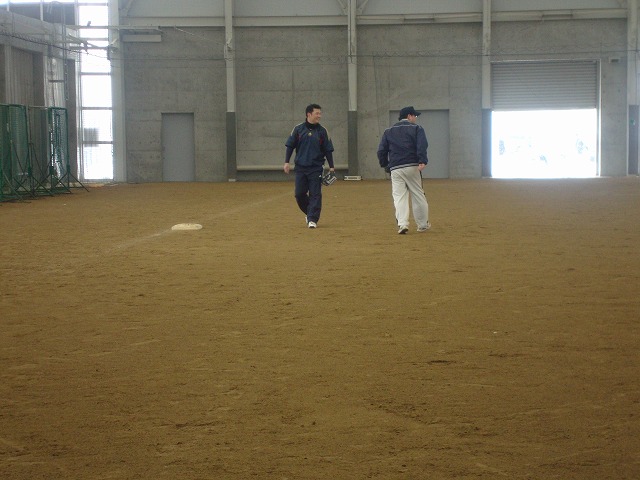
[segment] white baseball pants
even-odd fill
[[[413,213],[413,217],[417,225],[418,229],[426,229],[428,224],[429,218],[428,203],[422,185],[422,180],[421,173],[415,165],[407,167],[391,170],[392,193],[395,209],[397,222],[399,227],[409,226],[409,197],[411,197],[411,204]]]

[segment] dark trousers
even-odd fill
[[[300,210],[307,215],[307,221],[319,222],[322,205],[322,195],[321,191],[322,171],[320,170],[306,171],[296,166],[295,187],[295,197]]]

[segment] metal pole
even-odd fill
[[[492,28],[491,23],[491,0],[483,0],[483,23],[482,64],[482,109],[491,109],[491,37]]]
[[[638,58],[638,39],[639,35],[638,28],[638,0],[628,0],[627,38],[627,86],[627,97],[629,105],[637,105],[639,96],[638,87],[638,72],[637,68]]]
[[[348,130],[348,167],[350,175],[358,175],[359,171],[357,140],[357,86],[358,82],[357,69],[357,31],[356,27],[357,19],[357,0],[349,0],[348,11],[348,85],[349,93]]]
[[[482,25],[483,29],[482,46],[482,129],[481,176],[486,177],[491,176],[491,123],[492,119],[491,76],[491,23],[492,17],[491,13],[492,5],[491,0],[483,0],[483,18]]]
[[[349,111],[357,111],[357,42],[356,19],[357,12],[356,11],[357,0],[349,0],[348,21],[348,35],[349,39],[348,50],[348,69],[349,91]]]
[[[235,72],[235,63],[234,65],[235,55],[234,35],[233,26],[233,0],[225,0],[224,8],[225,22],[225,38],[224,55],[226,63],[227,97],[227,112],[236,112],[236,95]]]
[[[632,175],[638,175],[640,172],[639,166],[640,160],[640,107],[638,104],[639,97],[638,66],[638,40],[639,36],[638,27],[638,0],[628,0],[627,31],[627,93],[628,117],[627,122],[628,126],[627,153],[627,174]]]
[[[225,0],[224,6],[225,24],[225,37],[224,54],[226,66],[226,86],[227,102],[226,125],[227,161],[227,177],[229,181],[235,181],[237,173],[237,130],[236,107],[235,55],[234,35],[233,26],[233,0]]]

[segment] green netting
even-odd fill
[[[0,135],[0,150],[1,154],[0,165],[0,191],[1,199],[10,198],[19,198],[21,193],[30,193],[31,185],[30,180],[28,123],[27,118],[27,108],[22,105],[4,105],[0,106],[0,127],[2,131]]]
[[[59,107],[29,107],[22,105],[10,105],[0,104],[0,200],[21,198],[25,194],[34,195],[46,193],[50,194],[62,191],[69,192],[72,180],[79,182],[70,172],[69,131],[67,110]]]
[[[51,183],[51,170],[49,166],[49,142],[47,112],[47,108],[43,107],[29,107],[28,110],[29,135],[30,139],[30,161],[33,180],[37,193],[50,193]]]
[[[49,144],[50,164],[52,168],[53,179],[52,183],[54,187],[60,187],[68,189],[70,186],[71,175],[69,162],[70,160],[68,138],[68,117],[67,110],[63,108],[52,107],[48,109]]]
[[[11,168],[11,143],[8,125],[9,121],[9,110],[8,105],[1,104],[0,107],[0,199],[11,197],[13,197],[13,192],[11,188],[11,176],[10,172]]]
[[[9,105],[9,127],[11,142],[11,176],[15,190],[19,192],[30,193],[32,188],[31,181],[31,172],[29,158],[29,141],[27,111],[27,107],[23,105]]]

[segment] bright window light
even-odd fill
[[[84,109],[82,114],[83,136],[83,142],[87,143],[96,142],[110,142],[113,140],[112,127],[112,109],[102,110],[96,110]]]
[[[100,6],[84,6],[79,9],[79,16],[78,21],[79,25],[86,26],[90,21],[92,26],[107,26],[109,22],[108,17],[108,8]]]
[[[84,26],[80,30],[80,36],[88,40],[91,47],[88,51],[80,53],[81,91],[82,117],[83,124],[81,152],[83,178],[91,180],[113,180],[113,142],[111,82],[111,68],[107,53],[108,39],[108,29],[99,27],[106,27],[109,23],[109,15],[108,2],[103,1],[85,0],[78,2],[78,24]]]
[[[9,3],[12,4],[39,4],[41,0],[10,0]],[[50,3],[74,3],[75,0],[45,0],[44,2],[45,4]],[[0,5],[5,5],[7,4],[7,0],[3,0],[5,1],[0,1]]]
[[[81,28],[78,30],[80,38],[86,39],[90,41],[89,43],[94,44],[93,40],[108,39],[108,28],[101,29],[103,28]]]
[[[83,168],[84,178],[88,178],[94,180],[111,180],[113,177],[113,144],[85,144],[82,148]]]
[[[106,48],[104,50],[96,48],[80,53],[80,57],[81,73],[110,73],[111,69],[110,62],[108,58]],[[98,47],[105,47],[107,46],[107,42],[92,41],[92,44]]]
[[[495,178],[579,178],[594,177],[598,175],[598,126],[596,109],[578,109],[580,110],[498,111],[492,113],[492,140],[491,175]]]
[[[83,107],[112,107],[111,86],[111,77],[108,75],[83,75],[81,88],[83,101]]]

